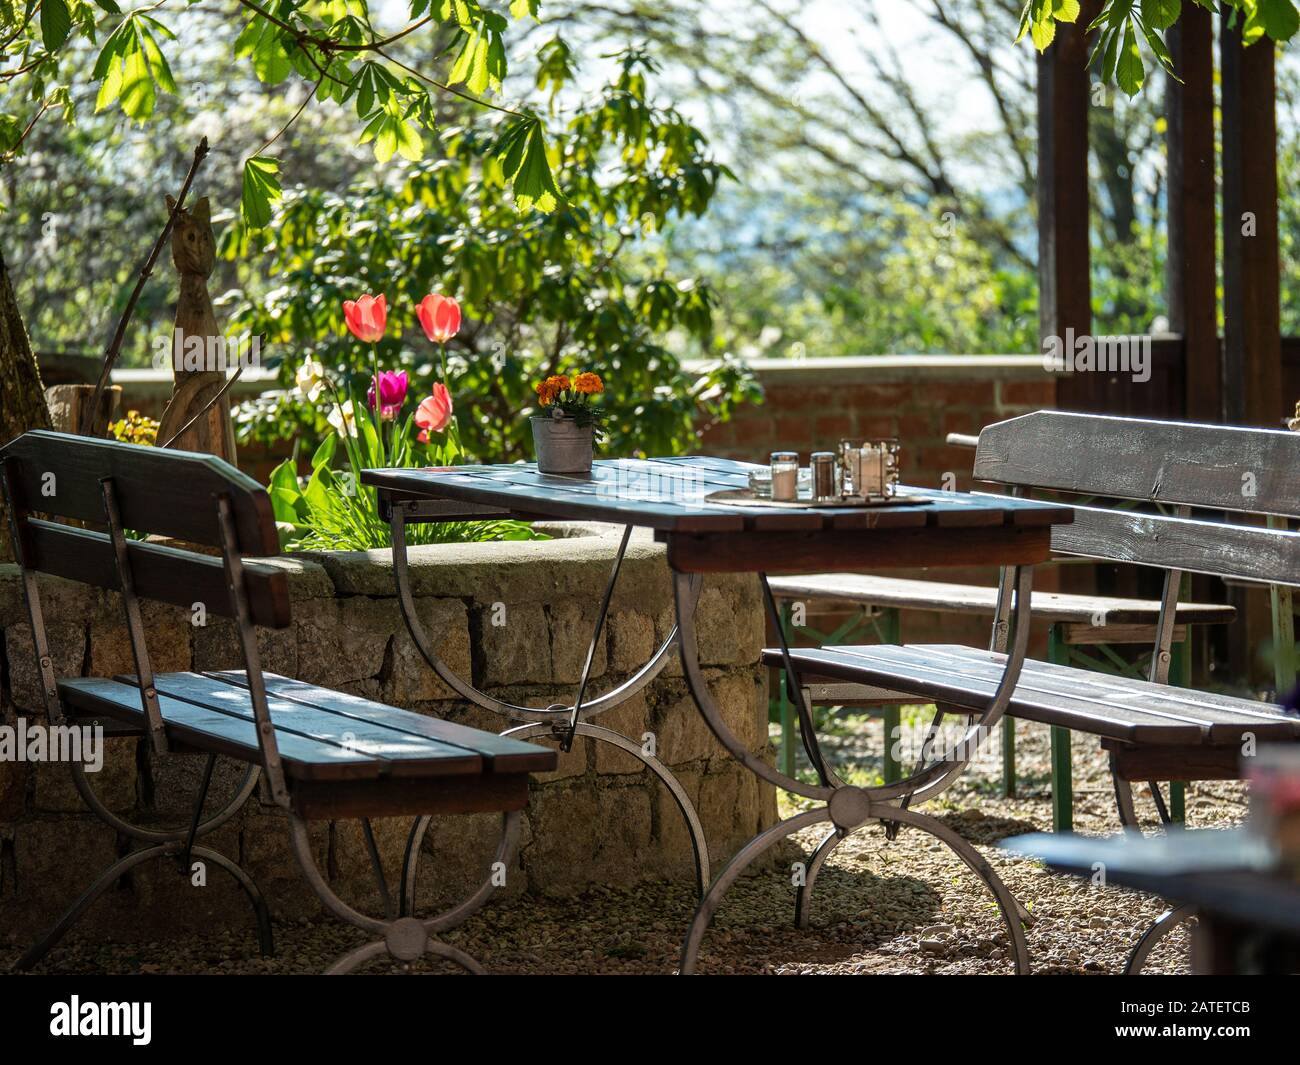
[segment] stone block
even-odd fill
[[[598,612],[598,602],[583,603],[575,599],[568,599],[552,604],[549,614],[552,670],[552,679],[559,684],[576,684],[580,681],[595,629]],[[610,631],[606,625],[596,643],[589,677],[593,679],[603,676],[607,667],[607,643]]]
[[[460,697],[442,681],[424,659],[407,629],[394,600],[395,623],[383,674],[383,700],[398,707],[408,707],[415,703]],[[436,654],[454,674],[468,682],[472,681],[471,643],[467,610],[460,600],[436,599],[418,599],[416,603],[416,611]]]
[[[504,618],[489,605],[476,607],[473,631],[475,639],[475,675],[479,689],[495,686],[534,683],[549,683],[552,678],[551,645],[550,629],[544,608],[539,604],[506,604]],[[494,612],[497,620],[503,620],[504,624],[494,624]]]
[[[9,675],[10,696],[15,706],[26,711],[45,711],[38,664],[36,660],[30,625],[18,622],[5,630],[5,651]],[[53,668],[58,679],[81,676],[86,655],[86,630],[82,622],[62,619],[59,615],[47,614],[45,621]]]

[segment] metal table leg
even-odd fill
[[[708,851],[700,819],[684,788],[664,763],[642,751],[640,743],[609,729],[588,724],[591,718],[617,706],[639,693],[662,672],[679,640],[680,620],[647,663],[627,680],[605,694],[587,699],[586,691],[599,639],[603,633],[620,570],[630,541],[632,526],[624,530],[601,602],[574,703],[543,708],[520,706],[484,693],[454,673],[439,657],[418,615],[411,589],[405,526],[414,504],[395,502],[390,507],[395,581],[400,609],[412,639],[422,657],[440,679],[470,703],[499,714],[516,723],[502,733],[520,739],[540,737],[556,738],[567,753],[576,737],[583,736],[618,747],[645,764],[670,791],[686,823],[692,841],[700,895],[704,893],[710,870]],[[413,904],[413,885],[420,857],[420,847],[408,845],[402,899],[405,914]],[[686,591],[685,612],[692,616],[700,595],[703,580],[693,576]],[[412,837],[422,840],[428,819],[413,826]]]
[[[1029,918],[990,865],[973,846],[941,822],[910,807],[938,795],[952,785],[1006,711],[1023,665],[1028,644],[1032,567],[1018,567],[1014,574],[1015,604],[1014,637],[1006,657],[1003,675],[988,705],[953,746],[902,780],[877,787],[862,788],[844,784],[824,763],[788,652],[784,647],[788,689],[797,694],[795,708],[804,731],[803,739],[820,782],[813,785],[783,773],[752,752],[731,732],[709,690],[699,661],[688,574],[675,574],[675,601],[678,608],[679,647],[688,688],[711,731],[732,757],[759,778],[789,792],[811,799],[819,805],[764,830],[741,848],[712,883],[698,907],[683,943],[680,972],[693,974],[703,937],[724,894],[755,859],[788,836],[816,824],[829,822],[834,828],[813,853],[799,901],[797,921],[806,922],[813,884],[831,849],[854,831],[869,824],[901,822],[931,834],[952,849],[989,888],[1005,921],[1017,974],[1030,971],[1023,927]]]

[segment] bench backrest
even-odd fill
[[[7,488],[13,500],[15,555],[24,568],[118,591],[123,589],[111,533],[38,518],[35,514],[107,526],[105,486],[110,484],[121,526],[138,534],[160,534],[203,547],[224,548],[218,500],[225,497],[234,527],[234,551],[239,555],[276,555],[279,549],[270,500],[264,488],[232,466],[214,456],[127,444],[46,431],[30,431],[0,449]],[[236,612],[222,558],[172,546],[132,539],[125,541],[135,595],[186,607],[201,603],[208,613],[235,618]],[[245,561],[242,566],[252,623],[281,629],[291,623],[286,575],[275,568]]]
[[[1053,549],[1059,553],[1276,584],[1300,585],[1300,533],[1237,522],[1189,516],[1191,509],[1225,512],[1225,516],[1260,515],[1282,520],[1300,517],[1300,433],[1044,411],[989,425],[980,432],[974,467],[974,478],[1026,490],[1046,490],[1069,495],[1156,504],[1173,513],[1153,513],[1076,503],[1074,523],[1052,528]]]
[[[282,628],[291,624],[287,576],[275,567],[242,556],[278,554],[277,536],[269,496],[255,481],[215,456],[126,444],[46,431],[31,431],[0,448],[0,482],[9,510],[10,535],[20,568],[46,710],[53,722],[64,719],[35,574],[45,573],[120,592],[143,711],[154,748],[165,752],[167,742],[138,599],[153,599],[234,619],[245,665],[268,785],[276,802],[287,806],[287,794],[266,700],[254,625]],[[219,556],[128,536],[163,535],[193,546],[219,549]],[[100,527],[88,528],[48,519],[61,518]]]

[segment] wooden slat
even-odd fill
[[[1112,772],[1121,779],[1133,782],[1181,780],[1237,780],[1243,778],[1241,747],[1235,744],[1222,746],[1152,746],[1136,747],[1104,740],[1101,745],[1114,754],[1111,764]]]
[[[1300,533],[1089,507],[1075,507],[1075,522],[1051,528],[1052,549],[1061,553],[1108,560],[1121,561],[1223,577],[1293,585],[1300,585]]]
[[[659,533],[667,541],[669,566],[681,573],[735,572],[800,573],[838,567],[869,569],[937,566],[1038,564],[1050,558],[1050,531],[1045,528],[997,525],[993,527],[879,529],[866,536],[859,532],[835,530],[811,533],[748,532],[742,535]]]
[[[1300,516],[1300,434],[1282,431],[1098,416],[1044,410],[984,427],[973,467],[976,479],[1083,494],[1264,514]]]
[[[300,680],[266,672],[264,679],[267,691],[282,699],[320,708],[343,718],[371,721],[409,733],[471,751],[482,758],[485,771],[508,773],[552,771],[556,766],[557,756],[553,750],[429,716],[380,704],[351,694],[319,687]],[[232,670],[206,673],[208,677],[242,688],[248,687],[245,672]]]
[[[168,736],[191,748],[218,754],[257,764],[261,762],[255,727],[250,720],[225,714],[166,696],[159,696],[159,703]],[[381,773],[381,762],[333,744],[324,743],[277,729],[277,739],[286,774],[293,779],[329,781],[375,778]],[[67,705],[90,714],[99,714],[129,722],[139,722],[143,718],[138,689],[107,678],[77,678],[59,682],[60,695]]]
[[[523,809],[527,804],[530,781],[527,774],[511,773],[464,777],[437,777],[394,781],[372,780],[325,784],[306,782],[295,785],[290,796],[293,808],[298,815],[310,820],[338,820],[363,817],[488,813]]]
[[[894,578],[852,573],[824,573],[773,578],[769,585],[778,599],[815,599],[940,612],[991,615],[996,610],[997,588],[912,579]],[[1035,591],[1032,596],[1033,620],[1089,624],[1099,617],[1104,619],[1101,628],[1124,624],[1153,624],[1159,617],[1160,601]],[[1229,623],[1235,618],[1232,606],[1208,603],[1179,603],[1176,619],[1177,623]]]
[[[215,497],[223,493],[230,496],[241,554],[274,555],[280,551],[269,496],[255,480],[214,456],[36,430],[24,434],[0,449],[0,456],[12,458],[21,503],[27,510],[102,524],[105,518],[100,480],[111,477],[124,527],[141,532],[164,535],[210,546],[221,546]]]
[[[397,777],[468,774],[482,773],[481,759],[476,752],[402,730],[361,715],[346,717],[314,706],[269,695],[268,704],[277,735],[290,733],[348,749],[382,764],[382,774]],[[155,676],[155,686],[159,693],[248,721],[254,720],[250,696],[247,689],[197,673],[168,673]],[[122,682],[133,683],[135,678],[121,677]],[[404,713],[392,710],[390,715]]]
[[[1010,710],[1016,716],[1133,743],[1233,743],[1249,732],[1262,739],[1290,740],[1300,738],[1300,719],[1269,705],[1117,677],[1031,660],[1025,664]],[[986,706],[1001,675],[1005,655],[956,645],[880,646],[794,650],[796,668],[807,675],[859,681],[962,705]],[[779,656],[770,650],[763,655],[767,664],[777,664]]]
[[[229,617],[235,616],[221,559],[154,543],[133,540],[126,543],[136,595],[187,608],[201,602],[209,613]],[[111,542],[106,534],[37,519],[28,519],[26,540],[27,564],[35,570],[107,589],[121,591]],[[286,573],[276,568],[249,559],[242,565],[253,623],[281,629],[291,624],[291,607]]]
[[[802,675],[848,680],[910,693],[925,701],[939,701],[983,709],[994,694],[1001,669],[1001,656],[989,660],[996,663],[998,676],[975,670],[970,662],[957,663],[939,654],[929,660],[897,655],[898,646],[883,646],[877,647],[802,649],[792,652],[796,667]],[[1133,708],[1101,706],[1031,689],[1023,676],[1008,712],[1019,717],[1133,743],[1196,743],[1208,741],[1208,726],[1195,719],[1177,715],[1144,713]],[[764,653],[767,664],[776,664],[776,657]],[[932,651],[931,646],[906,650]],[[994,652],[978,652],[992,657]]]
[[[1211,741],[1216,743],[1239,742],[1247,732],[1255,733],[1259,739],[1300,739],[1300,718],[1275,705],[1232,696],[1131,679],[1054,663],[1029,660],[1020,681],[1027,689],[1047,695],[1129,710],[1175,720],[1194,720],[1207,724]],[[996,676],[994,668],[982,662],[979,651],[955,645],[935,645],[932,650],[949,657],[954,665],[976,662],[992,677]]]

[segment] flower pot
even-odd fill
[[[579,427],[573,419],[535,416],[531,420],[539,472],[553,474],[569,474],[590,473],[593,460],[593,426]]]

